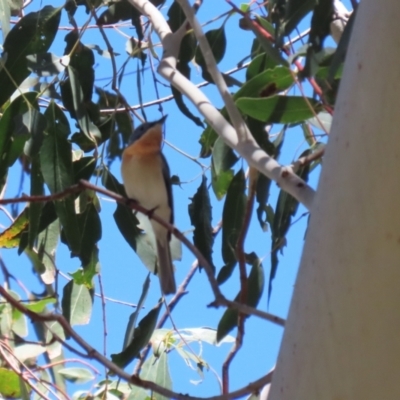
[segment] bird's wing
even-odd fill
[[[167,161],[163,154],[161,152],[162,166],[162,171],[165,184],[167,192],[168,200],[168,204],[171,210],[171,214],[170,221],[169,221],[172,225],[174,222],[173,206],[172,187],[171,183],[170,170]]]

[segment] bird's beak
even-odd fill
[[[155,124],[159,124],[163,125],[168,116],[169,115],[164,115],[163,117],[155,122]]]

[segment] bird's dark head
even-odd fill
[[[160,119],[156,121],[152,122],[146,122],[138,126],[130,136],[128,145],[132,144],[139,139],[147,132],[153,128],[158,127],[159,125],[160,131],[167,117],[167,114]]]

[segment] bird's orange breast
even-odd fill
[[[145,134],[124,150],[123,158],[129,158],[133,156],[138,157],[150,155],[155,153],[159,153],[160,151],[162,140],[162,132],[159,126],[155,126],[147,131]]]

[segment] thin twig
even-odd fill
[[[270,373],[240,389],[225,395],[214,396],[206,398],[191,396],[174,392],[148,380],[143,380],[136,376],[129,374],[113,363],[90,345],[79,335],[72,328],[68,322],[62,315],[53,313],[42,315],[36,313],[28,309],[10,294],[0,285],[0,295],[4,297],[12,306],[34,321],[47,322],[51,322],[55,321],[59,323],[66,333],[80,346],[87,352],[83,357],[90,359],[95,359],[115,374],[126,381],[134,385],[160,394],[170,399],[183,400],[226,400],[237,399],[251,393],[257,393],[262,387],[271,382],[272,374]],[[53,334],[53,338],[65,346],[67,343],[55,334]]]
[[[213,307],[226,306],[237,310],[248,315],[254,315],[282,326],[284,325],[284,320],[278,317],[237,302],[228,300],[222,295],[217,282],[214,276],[213,268],[198,249],[186,238],[186,236],[175,227],[158,216],[146,208],[145,208],[133,200],[124,197],[105,189],[92,184],[84,180],[80,180],[79,184],[74,185],[60,192],[51,195],[33,196],[23,196],[19,198],[5,199],[0,199],[0,204],[7,204],[27,202],[44,202],[62,199],[68,195],[81,191],[86,188],[102,194],[111,198],[118,202],[144,214],[149,218],[153,219],[168,230],[190,250],[196,257],[204,268],[214,294],[215,300],[208,306]]]

